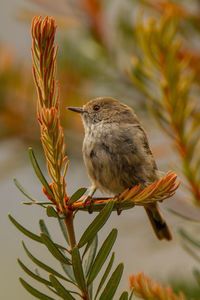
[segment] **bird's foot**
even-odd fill
[[[94,201],[92,197],[88,195],[84,201],[84,207],[87,208],[88,208],[88,212],[91,214],[93,212],[92,209],[92,204]]]
[[[115,195],[114,199],[116,202],[116,207],[117,215],[119,216],[120,215],[122,211],[119,206],[119,198],[120,194],[116,194],[118,195]]]

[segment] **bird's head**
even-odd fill
[[[102,123],[134,123],[138,123],[138,120],[132,109],[123,103],[122,103],[115,99],[110,97],[103,97],[99,98],[93,99],[88,102],[82,107],[68,107],[68,109],[77,112],[81,114],[85,128],[90,127],[95,124]]]

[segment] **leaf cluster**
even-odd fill
[[[200,240],[193,235],[184,229],[182,228],[178,230],[181,238],[181,243],[184,249],[199,263],[200,263],[200,257],[199,253],[200,249]],[[200,288],[200,268],[196,268],[193,270],[193,274]]]
[[[146,96],[149,101],[152,112],[161,127],[173,141],[181,159],[182,169],[193,197],[196,204],[199,204],[200,196],[200,162],[198,153],[198,149],[200,140],[200,126],[198,108],[198,101],[194,93],[195,77],[195,70],[191,66],[192,54],[186,51],[183,45],[184,40],[181,36],[179,29],[180,15],[172,4],[171,8],[166,10],[164,14],[158,18],[151,18],[146,22],[144,22],[141,15],[138,18],[136,26],[136,41],[138,48],[138,55],[132,57],[132,66],[128,72],[130,78],[135,86]]]
[[[35,265],[35,271],[30,269],[18,258],[18,263],[25,273],[48,288],[53,294],[53,296],[45,295],[20,277],[20,282],[29,293],[39,299],[55,299],[55,294],[63,299],[77,299],[77,296],[83,299],[113,299],[123,273],[123,264],[121,263],[115,268],[111,275],[109,275],[114,262],[114,252],[110,255],[117,236],[117,229],[112,229],[99,248],[98,245],[98,233],[107,221],[113,209],[114,202],[110,201],[100,213],[95,218],[90,225],[86,228],[76,246],[71,250],[60,245],[54,242],[44,221],[40,220],[39,224],[41,233],[38,235],[30,231],[23,226],[11,216],[9,215],[10,221],[24,234],[31,239],[39,243],[44,245],[51,254],[62,266],[64,274],[61,273],[33,255],[23,241],[22,243],[26,254]],[[63,220],[57,214],[57,218],[62,230],[67,243],[69,243],[68,234]],[[93,284],[109,257],[109,261],[100,278],[99,283],[94,294]],[[128,299],[128,292],[123,292],[119,299]],[[40,275],[41,270],[46,272],[46,279]]]

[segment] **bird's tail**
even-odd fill
[[[172,235],[168,227],[168,226],[163,217],[158,206],[158,204],[154,203],[155,204],[150,204],[147,206],[145,208],[147,214],[154,231],[156,235],[159,240],[165,239],[169,241],[172,239]]]

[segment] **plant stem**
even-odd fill
[[[90,297],[88,291],[84,291],[83,293],[82,291],[82,296],[83,300],[90,300]]]
[[[66,216],[64,220],[67,230],[70,244],[71,250],[76,246],[76,240],[75,235],[74,226],[73,222],[74,216],[73,212],[68,212],[68,214]],[[90,295],[89,297],[88,288],[86,291],[82,291],[82,299],[85,300],[90,300]]]
[[[67,230],[69,238],[69,239],[71,250],[76,246],[76,242],[75,235],[74,226],[73,222],[74,216],[72,212],[69,212],[67,216],[66,216],[64,220]]]

